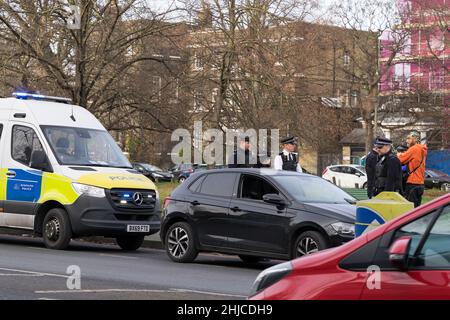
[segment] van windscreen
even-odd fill
[[[131,168],[131,165],[116,143],[107,131],[72,127],[50,126],[41,126],[45,136],[55,155],[59,163],[63,165],[98,166],[110,167]]]

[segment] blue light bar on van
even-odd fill
[[[51,96],[47,96],[39,94],[22,92],[14,92],[12,95],[18,99],[27,100],[32,100],[49,101],[65,103],[70,103],[73,101],[69,98]]]

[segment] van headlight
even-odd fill
[[[331,226],[334,230],[337,233],[341,235],[354,236],[355,232],[355,225],[350,223],[338,222],[331,224]]]
[[[285,263],[279,264],[269,268],[263,271],[259,274],[254,282],[250,295],[251,296],[255,295],[260,292],[271,286],[279,281],[289,274],[292,270],[292,265],[290,261]]]
[[[105,197],[105,190],[102,188],[92,186],[78,183],[72,183],[72,186],[76,193],[80,195],[86,195],[94,197],[101,198]]]

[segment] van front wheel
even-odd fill
[[[56,208],[49,210],[44,219],[43,224],[43,238],[45,246],[50,249],[61,250],[66,249],[69,245],[70,241],[72,237],[72,233],[70,221],[66,211],[60,208]]]
[[[120,236],[116,238],[117,245],[118,244],[122,250],[129,251],[135,251],[141,247],[143,243],[144,239],[144,236]]]

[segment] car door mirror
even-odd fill
[[[396,268],[401,270],[405,270],[408,268],[409,252],[411,244],[412,238],[408,236],[404,236],[396,240],[391,246],[389,250],[389,259],[392,266]]]
[[[53,172],[47,156],[45,152],[41,150],[36,150],[34,151],[33,151],[31,156],[30,167],[34,169],[43,171],[48,172]]]
[[[286,203],[285,199],[278,194],[272,193],[274,194],[267,194],[263,195],[263,200],[264,202],[280,206],[286,206],[287,203]]]

